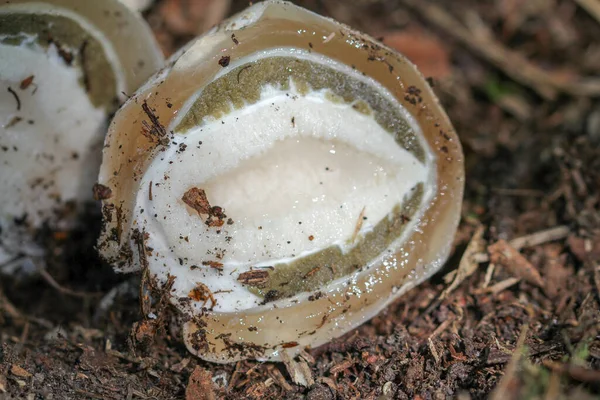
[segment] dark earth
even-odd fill
[[[434,278],[408,293],[368,323],[325,346],[307,350],[287,364],[244,361],[227,366],[202,362],[185,351],[170,307],[156,295],[151,306],[158,319],[145,321],[140,311],[138,275],[117,275],[95,255],[94,246],[101,222],[97,207],[91,208],[80,230],[73,232],[45,232],[48,249],[47,269],[28,277],[0,276],[0,399],[376,399],[510,399],[600,399],[600,33],[600,3],[596,0],[455,0],[451,2],[428,0],[300,0],[296,3],[365,31],[407,54],[431,80],[462,141],[465,150],[467,180],[462,218],[452,257]],[[248,1],[204,0],[159,0],[145,14],[167,56],[197,34],[247,5]]]

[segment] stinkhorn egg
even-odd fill
[[[0,265],[20,256],[41,256],[44,252],[35,239],[39,230],[45,228],[62,230],[71,228],[84,202],[92,200],[92,187],[99,169],[101,150],[109,115],[117,109],[122,93],[132,93],[163,64],[162,55],[148,27],[138,14],[128,9],[118,0],[89,1],[65,0],[23,1],[1,0],[0,8],[0,187]]]
[[[204,359],[217,362],[230,362],[242,359],[279,360],[282,352],[294,353],[307,346],[317,346],[339,336],[374,316],[387,304],[437,271],[448,256],[459,218],[464,181],[462,152],[459,140],[427,81],[406,58],[376,41],[337,22],[280,0],[257,3],[186,46],[117,113],[107,137],[99,181],[113,196],[103,202],[104,230],[99,245],[101,253],[121,271],[143,270],[180,311],[185,342],[190,351]]]

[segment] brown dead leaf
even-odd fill
[[[157,327],[156,324],[156,320],[145,320],[138,322],[134,323],[132,330],[132,334],[134,339],[137,344],[148,345],[152,343],[156,334]]]
[[[439,297],[440,300],[444,299],[468,277],[476,271],[479,265],[476,255],[484,251],[486,243],[483,236],[485,230],[484,226],[479,226],[473,235],[462,257],[454,279],[450,285],[443,291]]]
[[[30,373],[23,368],[15,364],[14,363],[11,367],[11,373],[16,376],[22,378],[28,378],[32,376]]]
[[[567,242],[569,246],[572,253],[576,256],[579,261],[596,260],[600,259],[600,235],[593,238],[583,238],[572,235],[568,238]]]
[[[404,31],[395,31],[385,32],[375,37],[383,36],[383,43],[405,55],[409,60],[416,64],[420,71],[427,77],[433,77],[441,79],[450,75],[451,69],[449,59],[449,54],[446,46],[436,38],[418,29],[411,29]]]
[[[189,379],[186,391],[185,400],[215,400],[216,398],[214,391],[212,380],[212,374],[208,371],[198,366],[196,366]]]
[[[488,246],[490,261],[496,265],[500,265],[507,269],[511,274],[543,289],[545,285],[541,276],[536,268],[520,253],[508,243],[504,240],[501,239],[492,245]]]

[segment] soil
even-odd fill
[[[594,14],[594,2],[566,0],[431,1],[402,0],[300,0],[296,3],[370,33],[407,54],[429,76],[464,145],[467,178],[463,214],[452,257],[441,272],[391,305],[368,323],[323,347],[308,349],[297,362],[309,366],[308,387],[295,383],[293,364],[242,361],[228,366],[201,362],[186,351],[169,309],[153,303],[158,320],[144,320],[139,307],[139,276],[115,274],[93,251],[101,220],[97,208],[91,208],[81,229],[74,232],[50,232],[45,237],[49,251],[45,274],[0,276],[0,399],[319,399],[361,399],[600,398],[600,42],[600,13]],[[206,26],[245,7],[248,1],[160,0],[145,14],[166,54],[171,53]]]

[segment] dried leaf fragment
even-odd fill
[[[192,208],[200,214],[210,214],[211,208],[206,195],[205,190],[194,187],[184,193],[182,200],[185,204]]]
[[[95,200],[99,201],[108,199],[112,197],[112,190],[107,186],[97,183],[93,185],[93,195]]]
[[[485,250],[485,241],[483,237],[485,229],[483,226],[479,226],[473,235],[462,257],[454,280],[442,293],[439,298],[441,300],[445,298],[455,289],[468,277],[476,271],[479,265],[475,256]]]
[[[215,306],[217,302],[209,288],[205,284],[201,283],[197,283],[195,288],[194,288],[188,293],[188,297],[195,301],[203,301],[205,305],[209,300],[211,303],[211,310]]]
[[[219,262],[215,261],[203,261],[202,264],[204,266],[208,266],[210,267],[218,270],[221,271],[223,270],[223,264]]]
[[[593,260],[600,258],[600,234],[592,238],[583,238],[572,235],[568,238],[567,242],[572,252],[580,261]]]
[[[504,240],[502,239],[492,245],[488,246],[488,251],[490,255],[490,261],[497,265],[501,265],[507,269],[512,274],[527,281],[528,282],[542,288],[544,287],[544,281],[535,267],[520,253]]]
[[[32,83],[34,79],[34,75],[31,75],[21,81],[19,88],[22,90],[24,90],[28,88]]]
[[[16,376],[22,378],[28,378],[32,376],[30,373],[23,368],[15,364],[14,363],[11,367],[11,373]]]

